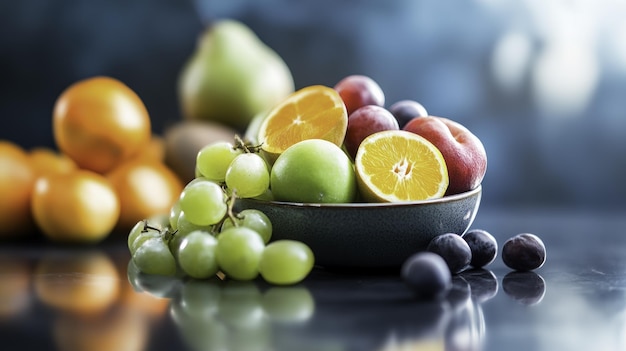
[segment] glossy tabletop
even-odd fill
[[[623,350],[626,345],[626,219],[621,214],[587,213],[548,210],[526,211],[498,211],[480,210],[472,227],[487,229],[502,243],[509,237],[522,232],[535,233],[545,241],[548,255],[545,265],[532,273],[516,273],[507,268],[500,258],[483,270],[467,270],[454,277],[454,287],[445,299],[433,301],[419,300],[401,281],[397,271],[340,271],[318,268],[300,285],[285,287],[270,286],[260,281],[240,282],[215,280],[195,281],[138,275],[129,266],[129,256],[123,244],[111,242],[88,248],[50,246],[42,243],[33,246],[4,244],[0,246],[0,342],[3,350],[324,350],[332,351],[451,350]]]

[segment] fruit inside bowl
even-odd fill
[[[446,233],[456,233],[460,235],[466,232],[475,218],[480,204],[482,189],[480,185],[471,191],[430,200],[405,202],[324,204],[316,203],[300,203],[251,199],[238,199],[235,205],[239,210],[248,209],[258,209],[270,218],[273,228],[272,240],[289,239],[301,241],[310,246],[315,255],[316,264],[327,267],[358,268],[387,268],[398,267],[414,252],[425,250],[432,237]]]
[[[425,250],[433,238],[448,233],[463,235],[471,225],[479,208],[482,191],[481,182],[486,170],[486,153],[479,139],[459,123],[440,117],[428,116],[421,104],[404,102],[392,109],[384,109],[384,96],[375,82],[364,76],[352,76],[333,87],[314,85],[295,91],[248,128],[243,139],[235,135],[234,143],[218,142],[206,145],[197,154],[194,179],[185,186],[162,229],[150,222],[138,223],[129,236],[129,248],[140,271],[175,273],[177,262],[187,275],[196,278],[210,277],[219,272],[236,280],[249,280],[261,275],[266,281],[276,284],[294,284],[304,279],[314,266],[353,268],[399,268],[413,254]],[[158,254],[160,263],[171,262],[157,267],[151,263]]]

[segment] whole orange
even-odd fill
[[[165,141],[163,137],[157,134],[153,133],[150,140],[147,145],[140,150],[133,158],[136,158],[161,162],[165,162]]]
[[[83,243],[98,242],[108,236],[113,229],[119,217],[120,211],[120,202],[112,185],[104,176],[88,170],[77,170],[77,171],[65,174],[55,174],[38,178],[35,184],[32,196],[32,209],[35,221],[38,226],[45,235],[53,241]]]
[[[0,141],[0,233],[0,238],[17,237],[29,231],[33,228],[30,204],[35,175],[27,154],[21,147],[11,141]]]
[[[68,173],[77,169],[77,166],[73,160],[66,155],[46,147],[38,147],[30,150],[29,155],[32,166],[36,176],[59,173]]]
[[[53,110],[53,129],[55,141],[60,150],[73,159],[79,167],[101,173],[107,172],[124,160],[134,155],[150,142],[151,134],[151,124],[148,112],[144,104],[138,95],[126,85],[118,80],[108,77],[95,77],[76,82],[70,86],[58,97]]]
[[[162,163],[145,159],[133,159],[123,163],[106,175],[116,191],[120,200],[121,210],[117,228],[123,230],[129,230],[139,221],[160,214],[168,214],[173,204],[178,199],[183,188],[182,182],[175,173]]]

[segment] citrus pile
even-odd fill
[[[3,196],[0,202],[0,219],[3,225],[0,229],[0,237],[22,237],[37,228],[52,241],[81,243],[98,242],[117,230],[127,231],[140,219],[163,213],[167,213],[182,189],[183,183],[163,162],[163,142],[158,135],[152,133],[148,111],[137,94],[121,81],[103,76],[90,78],[74,83],[62,92],[55,102],[52,120],[54,140],[59,150],[41,146],[28,151],[10,141],[0,141],[0,186]]]

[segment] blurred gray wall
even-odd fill
[[[98,74],[116,76],[138,92],[150,111],[156,132],[180,119],[175,83],[181,66],[193,50],[198,33],[212,20],[233,17],[246,23],[286,60],[292,71],[298,88],[311,84],[333,85],[348,74],[367,74],[384,88],[388,105],[400,99],[413,99],[422,102],[431,114],[452,118],[466,125],[485,142],[490,164],[484,182],[483,207],[563,206],[568,208],[619,211],[626,208],[626,95],[626,5],[612,0],[550,2],[479,0],[374,1],[338,0],[298,1],[278,0],[256,1],[227,0],[26,0],[0,3],[0,138],[14,140],[25,146],[53,145],[50,122],[52,107],[59,93],[73,81]]]

